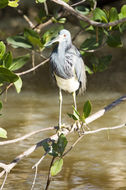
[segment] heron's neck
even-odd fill
[[[61,57],[59,58],[64,57],[65,57],[65,53],[71,46],[71,44],[67,44],[64,42],[60,43],[59,42],[58,49],[58,55]]]

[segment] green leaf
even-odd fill
[[[112,59],[112,55],[106,55],[108,56],[103,56],[99,58],[99,62],[98,66],[97,71],[101,72],[107,69]]]
[[[72,106],[73,108],[73,114],[77,119],[78,121],[80,118],[80,113],[76,110],[74,106]]]
[[[80,48],[85,51],[88,50],[96,49],[101,45],[103,37],[102,36],[97,39],[99,39],[98,43],[96,40],[96,36],[94,36],[92,37],[87,39],[81,44]]]
[[[62,0],[67,3],[70,1],[68,0]]]
[[[96,73],[97,72],[101,72],[107,69],[111,61],[112,57],[111,55],[101,56],[101,57],[97,55],[96,56],[93,52],[93,54],[89,54],[87,58],[89,63],[92,67],[92,70]]]
[[[109,12],[109,21],[112,22],[119,19],[118,13],[116,8],[112,7]]]
[[[17,79],[18,81],[18,76],[6,68],[0,67],[0,83],[7,82],[12,83],[16,81]]]
[[[41,40],[38,33],[35,31],[31,29],[25,29],[24,31],[24,35],[30,43],[34,46],[39,46],[37,47],[42,48],[43,46],[41,42]]]
[[[2,102],[0,102],[0,111],[2,108]]]
[[[4,43],[1,41],[0,42],[0,59],[2,59],[6,51],[6,47]]]
[[[47,0],[36,0],[36,3],[43,3]]]
[[[8,0],[0,0],[0,8],[4,8],[4,7],[8,6]]]
[[[107,40],[107,44],[111,47],[122,47],[123,46],[120,35],[119,33],[114,33],[116,34],[109,35]]]
[[[30,54],[26,54],[26,55],[18,57],[13,59],[13,62],[9,68],[12,72],[13,71],[17,70],[21,68],[26,64],[30,57]]]
[[[123,18],[126,17],[126,5],[123,5],[121,9],[121,12],[123,16]]]
[[[75,10],[84,15],[87,15],[90,11],[90,9],[84,6],[80,5],[81,6],[77,6],[76,5]]]
[[[13,53],[10,52],[6,53],[4,60],[4,65],[7,69],[8,68],[11,66],[13,59],[12,54]]]
[[[56,36],[61,29],[63,29],[63,26],[62,25],[58,25],[58,26],[51,27],[48,31],[43,34],[42,39],[42,43],[45,44],[51,40],[52,38],[56,37]]]
[[[58,21],[58,23],[63,24],[66,22],[66,18],[60,18]]]
[[[93,74],[93,71],[86,65],[85,64],[85,69],[88,73],[89,74]]]
[[[77,118],[74,114],[68,113],[67,114],[68,116],[74,120],[78,120],[78,116]]]
[[[22,86],[22,80],[19,76],[19,79],[15,82],[14,83],[17,93],[20,93]]]
[[[8,6],[13,7],[17,7],[19,4],[19,0],[15,0],[13,1],[9,1]]]
[[[7,40],[8,44],[12,45],[12,47],[17,48],[21,47],[22,48],[26,48],[31,49],[32,47],[31,43],[27,41],[29,40],[26,39],[26,37],[17,35],[17,36],[8,37]]]
[[[96,8],[93,12],[93,19],[95,20],[102,21],[107,23],[108,22],[106,13],[101,9],[100,8]]]
[[[62,158],[60,159],[55,161],[51,168],[51,176],[54,176],[58,174],[62,169],[63,163],[63,159]]]
[[[0,137],[3,138],[7,138],[7,131],[5,129],[1,128],[0,129]]]
[[[57,146],[57,152],[61,154],[60,155],[61,157],[63,153],[68,142],[66,138],[63,134],[61,134],[58,139]]]
[[[48,154],[52,156],[57,157],[58,156],[57,149],[57,145],[54,141],[52,145],[50,144],[46,141],[45,140],[42,144],[43,148],[44,148],[45,152],[50,152]],[[53,146],[53,147],[52,148],[52,146]]]
[[[83,109],[83,113],[85,118],[86,118],[90,115],[91,109],[91,104],[89,100],[85,102]]]
[[[125,30],[126,32],[126,23],[122,23],[119,27],[120,32],[123,33]]]

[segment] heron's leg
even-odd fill
[[[74,104],[76,110],[77,110],[76,97],[76,92],[73,92],[72,96],[73,94],[73,98]]]
[[[61,121],[62,107],[62,92],[60,88],[59,89],[59,108],[60,106],[59,115],[59,131],[61,128]]]

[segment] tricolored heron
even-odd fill
[[[52,74],[56,80],[57,85],[59,88],[59,102],[60,106],[59,117],[59,129],[61,129],[61,121],[62,103],[62,90],[67,91],[73,94],[73,98],[75,109],[77,109],[76,100],[76,92],[78,91],[81,93],[83,93],[86,88],[86,76],[84,63],[79,51],[78,50],[72,43],[71,36],[70,32],[68,30],[64,29],[59,32],[58,36],[46,44],[46,47],[51,45],[56,42],[58,42],[58,44],[57,44],[52,52],[50,59],[50,65]]]

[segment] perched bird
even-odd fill
[[[54,43],[58,42],[55,47],[50,57],[50,64],[52,75],[55,77],[57,85],[59,88],[59,102],[60,106],[59,117],[59,129],[61,129],[61,122],[62,102],[62,90],[67,91],[73,94],[74,105],[76,110],[77,110],[76,99],[76,92],[79,91],[79,93],[83,93],[85,91],[86,87],[86,76],[84,63],[79,51],[78,50],[72,43],[71,36],[70,32],[68,30],[64,29],[59,32],[58,36],[46,44],[46,47],[51,45]]]

